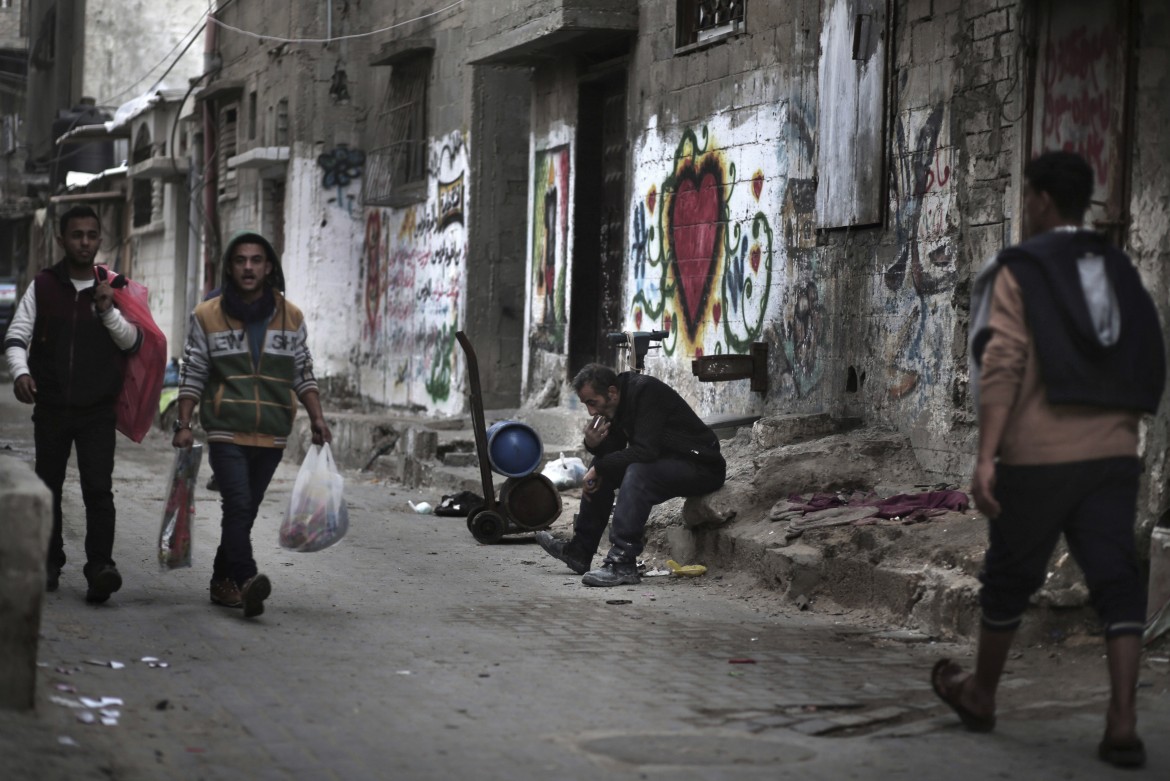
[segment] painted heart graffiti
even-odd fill
[[[725,226],[723,172],[717,160],[707,156],[697,169],[689,162],[676,172],[674,192],[667,215],[674,266],[684,323],[688,336],[693,339],[702,321],[717,270]]]
[[[773,233],[762,204],[769,185],[763,169],[757,169],[745,188],[737,188],[736,165],[704,128],[683,130],[676,147],[673,162],[661,184],[651,182],[633,204],[631,243],[633,279],[629,313],[639,330],[652,326],[666,328],[672,335],[663,344],[663,355],[702,355],[704,351],[746,353],[761,337],[772,291]],[[732,221],[731,213],[743,216]]]

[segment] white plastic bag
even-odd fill
[[[558,490],[564,490],[580,486],[587,470],[582,460],[576,457],[567,458],[561,452],[559,459],[549,462],[542,471],[542,475],[548,478]]]
[[[321,446],[311,445],[306,455],[297,476],[284,521],[280,528],[279,543],[282,547],[299,552],[319,551],[336,543],[346,534],[348,527],[348,513],[343,494],[344,479],[337,469],[328,443]]]

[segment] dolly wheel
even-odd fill
[[[504,534],[505,526],[503,518],[495,512],[489,510],[485,510],[476,514],[469,522],[469,527],[474,538],[479,542],[485,544],[493,544],[499,542]]]

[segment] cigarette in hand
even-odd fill
[[[598,426],[601,419],[601,416],[596,416],[593,421],[591,428],[596,429]]]

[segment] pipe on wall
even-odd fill
[[[215,270],[219,233],[217,207],[218,173],[216,147],[216,121],[213,101],[203,101],[203,118],[204,187],[203,191],[204,221],[204,265],[202,298],[217,286]],[[205,29],[204,72],[209,73],[215,68],[214,64],[218,25],[213,22],[213,15],[209,12]]]

